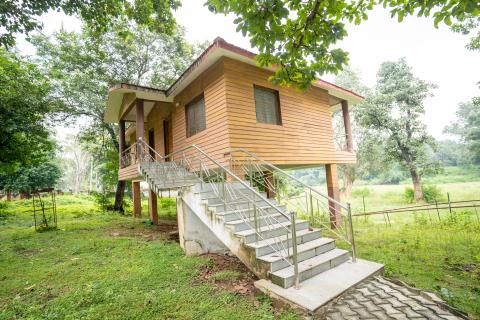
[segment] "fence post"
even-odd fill
[[[435,198],[435,203],[437,214],[439,221],[439,222],[441,221],[440,214],[438,206],[438,203],[436,199]]]
[[[365,222],[367,219],[367,215],[365,214],[366,212],[365,199],[365,195],[362,195],[363,205],[363,212],[365,215]]]
[[[447,192],[447,196],[449,208],[449,212],[452,213],[451,203],[450,198],[449,192]]]

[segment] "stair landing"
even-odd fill
[[[383,265],[369,261],[358,259],[356,263],[349,261],[343,263],[332,269],[328,270],[300,283],[299,289],[292,287],[286,289],[279,286],[266,279],[262,279],[255,282],[255,287],[265,293],[276,299],[289,303],[309,314],[315,314],[320,308],[339,296],[347,290],[369,277],[383,272]]]

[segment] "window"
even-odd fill
[[[203,94],[191,101],[187,104],[185,108],[186,112],[186,119],[187,137],[192,136],[206,129],[205,103]]]
[[[279,96],[278,91],[271,89],[261,87],[257,86],[254,86],[254,93],[256,112],[256,116],[257,122],[264,123],[272,124],[281,125],[280,105],[279,100]]]

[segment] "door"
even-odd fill
[[[155,159],[155,151],[154,153],[155,148],[154,133],[154,129],[150,129],[148,132],[148,142],[151,149],[149,149],[150,156],[154,159]]]
[[[164,120],[163,123],[163,131],[164,154],[165,156],[170,154],[171,153],[170,148],[170,142],[169,144],[170,138],[170,121],[168,120]],[[166,158],[165,161],[170,161],[170,158]]]

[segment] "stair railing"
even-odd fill
[[[191,145],[164,156],[159,154],[141,139],[139,139],[137,148],[139,164],[148,180],[153,182],[157,188],[169,188],[169,184],[177,188],[181,181],[186,186],[189,182],[189,175],[195,175],[196,181],[200,183],[201,191],[213,193],[217,199],[220,199],[224,212],[232,212],[238,217],[250,228],[254,231],[255,242],[263,241],[276,254],[290,265],[294,267],[296,288],[299,282],[297,250],[295,215],[288,215],[256,189],[241,179],[235,174],[198,146]],[[267,237],[263,237],[263,232],[272,233]]]
[[[356,247],[354,235],[351,207],[349,203],[342,203],[331,197],[311,187],[290,174],[270,163],[262,159],[250,151],[240,148],[231,150],[230,164],[231,170],[239,174],[246,176],[252,186],[263,186],[267,189],[271,190],[275,190],[275,197],[279,203],[286,205],[287,209],[297,212],[300,216],[304,216],[309,219],[312,226],[321,228],[326,230],[340,240],[345,242],[349,248],[353,262],[356,262]],[[264,172],[271,172],[273,175],[273,185],[271,179],[265,179]]]

